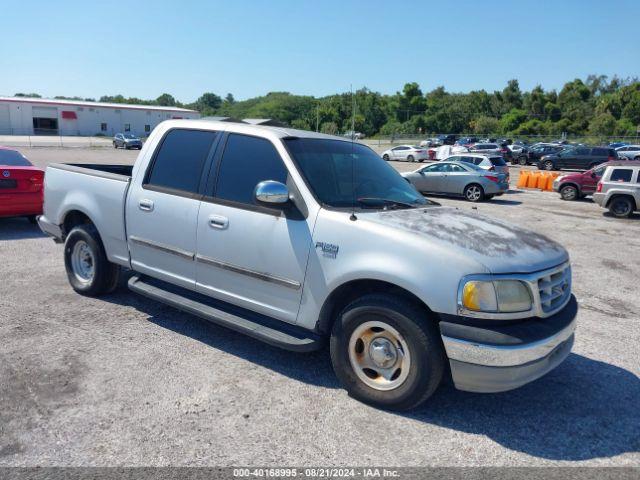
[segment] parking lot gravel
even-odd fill
[[[444,204],[509,221],[545,235],[567,247],[572,259],[574,292],[581,307],[575,347],[568,359],[549,375],[515,391],[489,395],[463,393],[445,385],[425,405],[409,413],[379,411],[352,400],[336,382],[326,349],[309,355],[286,352],[135,295],[122,286],[113,294],[97,299],[80,296],[67,284],[61,248],[24,219],[0,219],[0,466],[181,466],[185,465],[340,466],[506,466],[591,465],[640,466],[640,309],[638,302],[640,271],[640,214],[624,221],[610,217],[591,201],[563,202],[556,193],[515,189],[501,198],[476,205],[457,199],[435,199]],[[108,149],[32,149],[21,150],[40,167],[52,162],[132,163],[138,152]],[[417,167],[409,164],[394,164],[400,171]],[[512,169],[512,184],[519,169]]]

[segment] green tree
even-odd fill
[[[593,135],[608,136],[614,135],[617,125],[616,120],[611,113],[605,112],[607,113],[602,113],[594,117],[589,124],[589,133]]]
[[[499,132],[501,125],[499,120],[493,117],[482,116],[472,121],[470,125],[474,133],[483,134],[493,134]]]
[[[209,92],[205,93],[198,98],[195,103],[195,108],[201,112],[206,114],[210,114],[214,112],[220,108],[222,104],[222,99],[217,95]]]
[[[500,126],[503,133],[508,133],[516,131],[519,126],[526,121],[528,117],[527,113],[523,110],[519,109],[512,109],[500,119]]]
[[[176,106],[176,102],[175,98],[171,95],[167,93],[163,93],[163,94],[159,96],[156,100],[157,105],[164,106]]]

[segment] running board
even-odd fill
[[[143,276],[133,276],[128,283],[129,289],[136,293],[186,312],[195,315],[211,322],[260,340],[271,345],[295,352],[307,352],[320,349],[324,345],[323,338],[305,329],[288,324],[272,318],[260,315],[250,311],[226,304],[197,293]]]

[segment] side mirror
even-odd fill
[[[260,182],[256,187],[255,194],[256,201],[260,203],[272,205],[282,205],[289,202],[289,191],[287,185],[276,181],[268,180]]]

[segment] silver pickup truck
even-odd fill
[[[277,346],[301,352],[319,349],[328,341],[334,371],[352,397],[383,408],[410,409],[425,400],[449,377],[457,389],[476,392],[497,392],[516,388],[546,374],[566,358],[573,345],[577,304],[571,292],[571,268],[566,250],[548,238],[475,213],[437,206],[422,196],[370,148],[347,139],[298,130],[203,120],[170,120],[159,125],[145,143],[134,166],[53,164],[46,171],[44,215],[38,219],[42,229],[64,245],[64,260],[70,285],[80,294],[98,296],[116,288],[121,271],[133,271],[127,285],[132,291]]]

